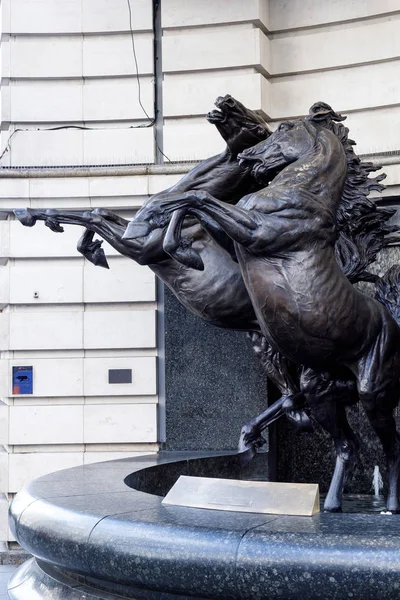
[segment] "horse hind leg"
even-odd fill
[[[399,395],[398,376],[394,375],[398,369],[387,368],[381,363],[376,371],[375,377],[371,377],[371,369],[370,365],[367,372],[360,375],[359,392],[360,400],[366,413],[370,423],[380,441],[386,456],[389,481],[387,503],[387,510],[392,513],[400,513],[399,493],[400,471],[400,436],[397,431],[394,416],[394,409],[397,404]]]
[[[336,454],[335,468],[324,504],[324,511],[329,512],[342,512],[342,504],[343,489],[350,469],[354,464],[359,444],[357,439],[348,422],[345,407],[342,402],[344,393],[348,396],[354,393],[354,384],[351,380],[343,388],[343,382],[325,379],[310,369],[305,369],[302,375],[300,387],[305,396],[308,405],[315,419],[333,438]]]
[[[249,332],[248,335],[252,343],[253,349],[269,379],[279,390],[283,399],[287,398],[283,405],[284,414],[291,424],[295,426],[298,431],[304,431],[311,432],[313,429],[311,421],[305,409],[305,403],[304,396],[299,393],[299,374],[296,367],[279,352],[273,349],[264,336],[259,332]],[[260,419],[262,423],[264,419]]]

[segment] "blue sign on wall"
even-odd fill
[[[13,394],[33,394],[33,366],[13,366]]]

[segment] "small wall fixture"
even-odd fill
[[[121,384],[132,383],[132,369],[110,369],[108,372],[108,380],[109,384]]]

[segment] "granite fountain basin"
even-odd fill
[[[311,517],[300,517],[218,511],[162,505],[162,499],[180,475],[249,479],[266,477],[265,455],[259,455],[243,470],[238,454],[161,453],[156,455],[92,464],[57,472],[35,480],[17,494],[10,508],[10,524],[16,539],[34,557],[18,569],[9,584],[10,600],[115,600],[123,598],[157,600],[211,599],[215,600],[286,599],[358,599],[363,600],[400,599],[400,516],[378,514],[318,514]]]

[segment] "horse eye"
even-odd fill
[[[288,122],[283,122],[285,123],[281,123],[278,129],[278,131],[282,132],[286,131],[290,129],[294,126],[294,123]]]

